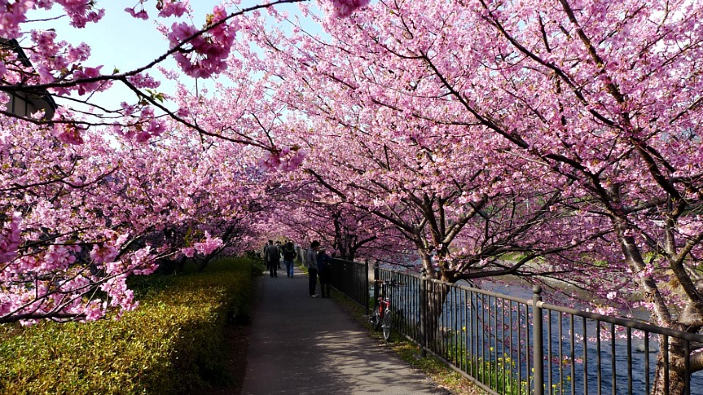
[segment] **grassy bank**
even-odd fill
[[[412,366],[420,370],[438,385],[454,394],[484,394],[485,392],[463,376],[450,368],[439,359],[431,356],[421,357],[418,346],[400,336],[393,334],[392,340],[387,346],[395,352],[400,358],[404,360]],[[383,342],[381,333],[374,331],[367,319],[366,312],[359,304],[337,291],[332,290],[332,298],[356,320],[369,331],[369,335],[379,340]]]
[[[0,327],[0,393],[179,393],[223,383],[228,380],[224,365],[224,333],[227,323],[248,317],[253,281],[254,261],[238,258],[223,258],[211,264],[204,273],[189,272],[176,276],[152,276],[134,279],[132,286],[140,301],[140,308],[126,314],[119,320],[106,319],[91,323],[74,323],[60,324],[48,322],[25,328],[7,325]]]

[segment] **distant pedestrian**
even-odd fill
[[[294,268],[293,261],[296,257],[296,253],[294,245],[290,240],[283,246],[282,253],[283,257],[283,261],[286,267],[287,275],[290,279],[294,277]]]
[[[266,263],[267,267],[270,272],[270,277],[277,277],[277,270],[280,263],[280,253],[278,247],[274,245],[272,240],[268,240],[268,244],[264,250],[264,259]]]
[[[321,249],[317,255],[317,263],[318,273],[320,280],[321,297],[326,298],[330,298],[330,284],[331,278],[330,257],[326,254],[324,249]]]
[[[283,260],[282,253],[282,247],[281,242],[277,240],[275,243],[276,248],[277,247],[279,254],[279,258],[277,262],[277,268],[280,269],[281,269],[281,261]]]
[[[309,276],[309,295],[312,297],[317,297],[316,293],[317,273],[317,250],[321,244],[317,241],[312,241],[310,248],[306,251],[305,258],[305,263],[307,267]]]

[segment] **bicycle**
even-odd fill
[[[387,287],[392,287],[397,286],[400,284],[394,280],[376,280],[376,283],[381,284],[381,291],[377,300],[371,316],[370,321],[374,329],[377,330],[382,329],[382,334],[385,341],[389,342],[392,326],[392,318],[391,301],[388,296]]]

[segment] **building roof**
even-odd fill
[[[32,103],[34,107],[44,109],[45,113],[44,119],[49,120],[53,118],[54,112],[58,107],[53,98],[46,89],[36,89],[28,86],[26,90],[20,90],[10,93],[11,95],[20,97],[23,99]],[[12,50],[16,54],[19,61],[26,67],[33,67],[31,62],[19,44],[15,39],[7,40],[9,39],[0,38],[0,47]]]

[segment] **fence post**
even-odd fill
[[[364,297],[366,313],[370,315],[369,296],[369,277],[368,273],[369,265],[368,258],[366,258],[364,263],[364,267],[365,285],[364,291],[365,297]]]
[[[427,356],[426,350],[427,348],[427,335],[426,330],[427,308],[427,273],[423,267],[421,274],[420,287],[420,295],[419,299],[420,307],[420,319],[421,351],[421,355],[423,358]]]
[[[379,266],[378,262],[374,262],[374,294],[373,295],[374,305],[378,299],[379,295],[378,283],[379,277]]]
[[[540,286],[535,285],[533,288],[533,355],[534,377],[534,384],[533,393],[536,395],[541,395],[544,393],[543,360],[543,322],[541,302],[542,300],[541,294],[542,290]]]
[[[349,267],[348,263],[345,259],[343,262],[342,260],[342,270],[340,274],[341,278],[340,285],[343,287],[345,294],[349,295],[349,288],[350,290],[349,284],[353,279],[350,275],[349,277],[349,272],[348,267]]]

